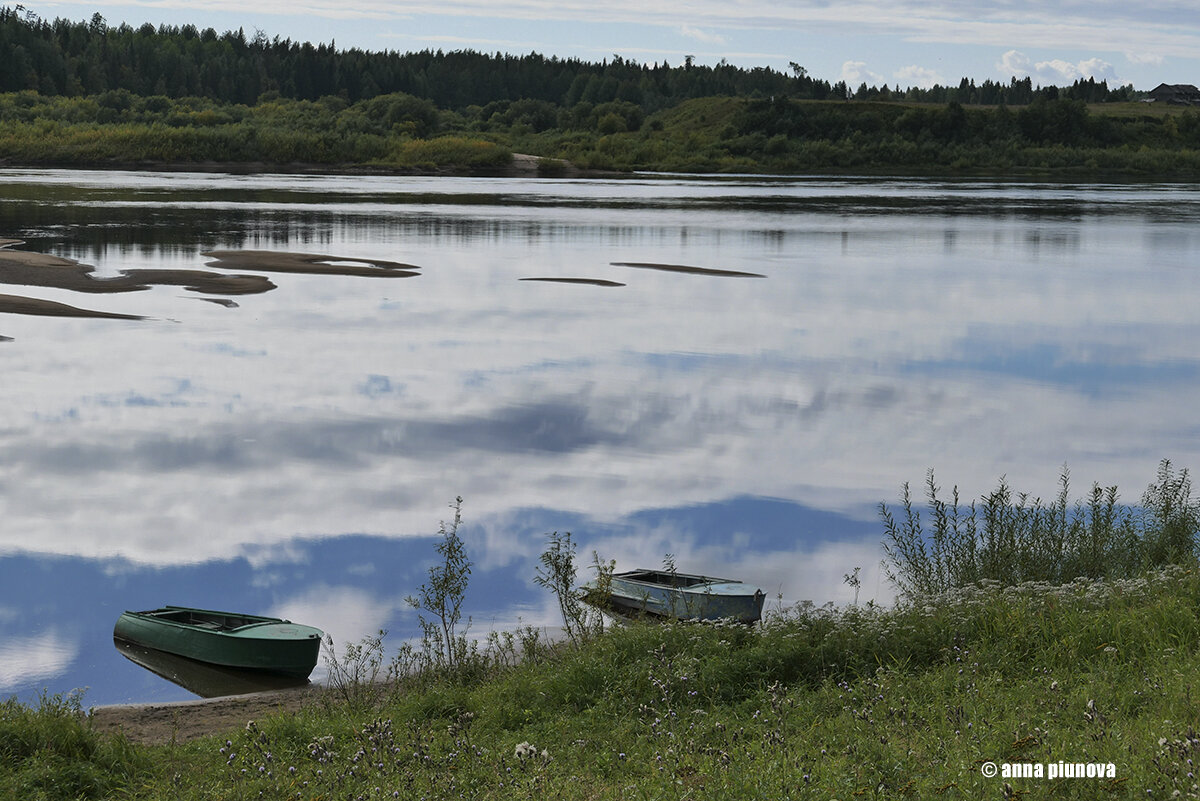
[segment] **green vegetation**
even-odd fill
[[[109,27],[98,14],[89,22],[45,21],[26,11],[0,9],[0,164],[134,167],[214,163],[278,168],[495,173],[509,166],[514,152],[540,156],[543,174],[562,174],[564,160],[584,170],[803,173],[1116,175],[1192,179],[1200,174],[1200,115],[1194,109],[1145,105],[1130,87],[1114,89],[1090,79],[1065,87],[1034,87],[1029,79],[917,89],[860,86],[856,90],[814,78],[796,63],[790,72],[719,66],[643,64],[617,57],[601,62],[469,52],[373,53],[300,43],[192,27]]]
[[[438,126],[439,113],[428,103],[406,95],[378,97],[349,106],[334,97],[323,102],[268,100],[251,107],[222,105],[196,98],[175,101],[162,97],[141,98],[119,89],[94,98],[45,97],[28,92],[0,96],[0,153],[4,159],[21,164],[110,164],[125,165],[211,162],[321,165],[332,167],[355,165],[407,168],[433,168],[451,164],[467,168],[484,168],[507,164],[511,153],[494,142],[458,136],[424,139]]]
[[[464,631],[459,628],[462,623],[462,610],[472,565],[458,530],[461,523],[462,498],[458,497],[453,505],[454,517],[448,528],[444,521],[440,526],[437,552],[442,561],[428,569],[429,580],[419,588],[417,595],[405,599],[415,609],[432,614],[434,619],[418,616],[422,633],[422,650],[430,670],[454,670],[461,667],[471,651]]]
[[[78,694],[42,696],[36,708],[25,707],[12,699],[0,702],[0,797],[36,801],[43,799],[104,798],[123,792],[153,770],[154,755],[147,750],[136,748],[122,738],[99,737],[84,722]]]
[[[449,624],[464,593],[470,566],[458,530],[462,500],[456,501],[454,523],[441,525],[440,564],[431,569],[421,607],[435,614],[424,650],[403,649],[380,684],[383,633],[327,657],[330,687],[313,706],[190,743],[136,746],[119,736],[98,733],[81,713],[78,697],[45,697],[34,710],[9,700],[0,706],[0,796],[27,799],[125,798],[129,799],[684,798],[1172,798],[1200,796],[1194,764],[1200,757],[1194,698],[1200,654],[1200,572],[1196,561],[1197,509],[1187,474],[1163,462],[1137,513],[1119,505],[1115,488],[1094,488],[1089,500],[1068,508],[1066,471],[1058,498],[1049,504],[1011,493],[1006,482],[983,499],[982,515],[941,502],[931,474],[927,483],[934,525],[925,533],[904,489],[905,527],[932,550],[898,550],[898,527],[884,526],[903,599],[893,608],[803,604],[769,613],[762,625],[633,623],[606,630],[588,624],[564,596],[575,573],[572,536],[549,534],[537,581],[552,591],[578,636],[550,645],[532,629],[488,638],[449,657],[442,647],[458,638]],[[1015,583],[1032,562],[1023,537],[1063,538],[1043,549],[1046,565],[1082,558],[1096,543],[1132,577],[1089,578]],[[972,531],[1007,581],[952,570],[972,548],[963,531]],[[1028,766],[1039,777],[987,776],[990,764]],[[922,593],[912,578],[936,573],[947,590]],[[1167,566],[1134,571],[1132,555]],[[992,548],[989,532],[1012,534],[1006,546]],[[1090,778],[1052,778],[1053,772],[1087,772]],[[609,565],[592,556],[601,579]]]
[[[1195,794],[1192,762],[1200,757],[1194,726],[1196,665],[1200,650],[1200,576],[1172,567],[1131,580],[1001,588],[991,583],[897,607],[799,608],[775,616],[762,627],[636,624],[611,630],[582,647],[532,648],[520,663],[482,652],[462,671],[412,675],[395,684],[368,711],[318,706],[187,744],[138,747],[92,730],[86,721],[53,704],[31,711],[10,702],[0,708],[0,796],[26,799],[125,798],[135,799],[524,798],[1004,798],[1004,783],[1032,798],[1168,798]],[[1112,766],[1112,777],[1066,780],[985,778],[979,768],[985,763],[1095,763]]]
[[[313,102],[275,98],[250,106],[224,104],[201,98],[139,97],[117,89],[96,97],[48,97],[28,91],[0,95],[0,162],[25,165],[137,167],[212,163],[341,170],[497,172],[508,166],[515,151],[542,157],[547,171],[560,159],[586,170],[812,173],[1127,175],[1149,177],[1194,177],[1200,174],[1200,114],[1193,110],[1131,114],[1127,105],[1093,109],[1075,100],[1039,100],[1023,108],[939,106],[722,97],[691,100],[649,116],[636,104],[623,102],[544,109],[556,122],[543,128],[523,102],[489,104],[496,109],[443,110],[408,94],[378,96],[351,104],[332,96]]]
[[[1071,503],[1069,470],[1062,471],[1058,496],[1051,502],[1013,491],[1005,479],[977,505],[961,506],[956,486],[948,503],[940,498],[932,469],[926,476],[926,494],[932,530],[925,530],[906,483],[901,498],[903,518],[898,524],[886,504],[880,504],[889,577],[903,595],[910,597],[940,593],[986,581],[1009,585],[1028,581],[1060,584],[1076,579],[1131,578],[1153,568],[1192,563],[1197,559],[1197,533],[1200,529],[1200,504],[1194,499],[1188,470],[1178,471],[1165,459],[1136,509],[1119,504],[1117,487],[1094,484],[1086,501]]]
[[[599,610],[606,607],[611,597],[615,560],[603,562],[594,551],[592,568],[597,574],[591,585],[582,591],[577,586],[577,569],[575,565],[576,545],[570,532],[560,533],[556,531],[547,535],[548,543],[540,558],[540,564],[536,569],[535,583],[551,592],[555,596],[563,621],[565,634],[574,645],[581,645],[604,632],[605,626],[604,617]]]

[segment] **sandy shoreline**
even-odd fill
[[[186,742],[211,735],[243,728],[250,720],[281,712],[293,712],[315,703],[323,689],[316,684],[305,687],[234,696],[164,703],[124,704],[95,707],[89,710],[89,720],[98,732],[123,732],[131,742],[152,745]]]

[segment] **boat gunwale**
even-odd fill
[[[681,586],[631,577],[637,575],[672,575],[663,571],[638,570],[620,574],[613,574],[612,580],[654,588],[662,591],[701,594],[727,595],[733,597],[738,597],[742,595],[751,596],[761,592],[761,590],[738,580],[693,574],[673,574],[676,578],[697,579],[694,583]],[[744,587],[748,590],[744,593],[728,592],[711,592],[715,585],[728,585]]]
[[[196,633],[220,636],[237,636],[250,630],[271,626],[283,625],[297,627],[299,636],[292,638],[270,638],[282,641],[293,639],[297,641],[312,639],[323,639],[324,633],[321,629],[303,624],[298,624],[286,619],[239,613],[232,613],[188,607],[168,606],[143,611],[125,610],[122,615],[158,625],[166,625]],[[251,621],[241,626],[211,628],[194,623],[176,620],[155,613],[178,613],[181,612],[192,612],[224,618],[238,618]]]

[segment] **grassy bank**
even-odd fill
[[[1161,798],[1197,796],[1192,762],[1200,757],[1196,684],[1200,676],[1200,578],[1195,570],[1173,567],[1125,580],[1000,588],[995,582],[911,601],[894,610],[803,608],[777,615],[760,628],[705,625],[634,625],[603,633],[578,647],[500,640],[451,671],[409,678],[380,693],[333,693],[300,714],[259,720],[252,726],[188,744],[142,747],[94,731],[66,699],[48,699],[36,710],[10,702],[0,708],[0,796],[25,799],[110,798],[162,799],[339,798],[1002,798],[1008,790],[1032,798]],[[1102,764],[1102,778],[987,778],[986,762],[1050,765]]]
[[[1191,179],[1200,174],[1200,115],[1189,109],[1040,99],[1018,108],[906,103],[718,97],[697,98],[651,112],[627,100],[565,106],[519,99],[451,109],[400,92],[351,103],[336,95],[309,102],[264,95],[252,106],[196,97],[139,96],[118,89],[93,96],[46,96],[30,91],[0,94],[0,163],[29,166],[182,166],[215,163],[271,170],[300,164],[311,170],[363,169],[402,172],[498,173],[511,164],[513,152],[567,162],[585,170],[809,174],[1010,175]]]
[[[567,640],[552,644],[530,627],[472,644],[462,632],[461,607],[472,569],[468,545],[460,535],[462,498],[439,533],[438,560],[409,602],[419,613],[423,640],[403,645],[388,665],[383,634],[337,649],[327,640],[328,686],[305,707],[191,742],[144,746],[98,730],[77,696],[45,697],[34,709],[11,700],[0,705],[0,799],[429,799],[1146,798],[1200,797],[1194,762],[1200,759],[1200,567],[1195,553],[1200,514],[1188,473],[1164,461],[1136,508],[1119,504],[1117,489],[1094,486],[1089,497],[1071,504],[1065,467],[1057,496],[1047,502],[1013,490],[1004,480],[976,506],[943,501],[931,471],[926,482],[929,530],[904,486],[899,519],[881,504],[888,569],[901,596],[896,606],[800,607],[770,611],[761,625],[638,622],[609,629],[576,595],[575,543],[570,533],[551,533],[536,570],[536,583],[553,593],[562,611]],[[597,591],[602,593],[614,567],[593,554]]]

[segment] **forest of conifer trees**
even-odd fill
[[[0,91],[34,90],[44,95],[92,95],[120,88],[138,96],[160,95],[170,98],[197,96],[228,103],[254,104],[265,92],[303,101],[333,95],[354,102],[379,95],[401,92],[432,101],[440,108],[460,108],[505,100],[534,99],[568,106],[624,100],[653,111],[690,98],[718,95],[765,96],[776,94],[822,99],[834,92],[829,83],[803,75],[788,75],[769,69],[746,70],[727,65],[642,65],[616,56],[599,64],[532,54],[516,56],[468,51],[371,52],[269,38],[261,31],[248,38],[242,30],[218,34],[213,28],[133,26],[109,27],[97,13],[90,23],[37,19],[11,9],[0,10]]]
[[[248,37],[243,30],[218,33],[212,28],[122,25],[111,28],[98,13],[89,22],[41,19],[19,7],[0,9],[0,92],[31,90],[44,95],[93,95],[122,89],[139,96],[202,97],[227,103],[255,104],[265,92],[303,101],[333,95],[354,102],[379,95],[401,92],[432,101],[438,108],[457,109],[499,101],[538,100],[569,107],[579,103],[632,102],[650,113],[693,98],[715,96],[768,97],[780,95],[798,99],[906,100],[912,102],[1025,105],[1039,95],[1096,102],[1131,99],[1131,87],[1110,90],[1106,83],[1080,80],[1066,89],[1034,87],[1029,78],[978,84],[964,77],[957,87],[899,88],[861,86],[853,92],[842,82],[832,83],[811,76],[796,63],[790,75],[767,68],[745,69],[726,64],[702,67],[688,58],[682,65],[642,64],[617,56],[599,63],[531,54],[519,56],[468,51],[372,52],[270,38],[260,30]]]

